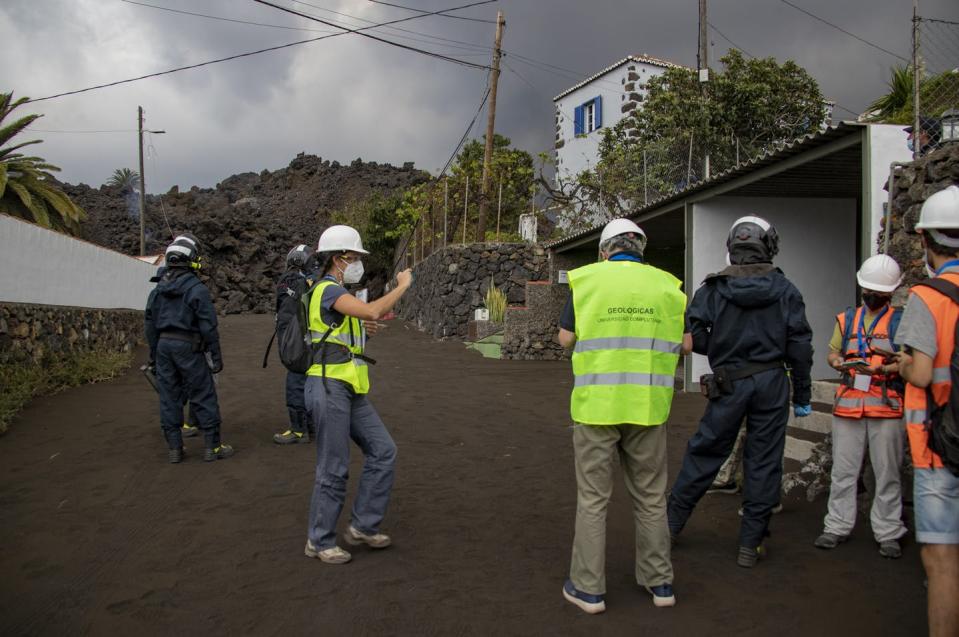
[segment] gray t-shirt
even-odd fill
[[[904,311],[894,341],[900,347],[904,345],[921,352],[935,359],[938,349],[936,324],[935,319],[925,302],[916,294],[911,294]]]

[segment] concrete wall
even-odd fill
[[[148,280],[156,271],[156,267],[133,258],[8,216],[0,214],[0,302],[37,304],[91,308],[122,308],[143,310],[152,285]]]
[[[910,162],[913,158],[907,147],[907,135],[901,125],[870,125],[867,129],[867,144],[864,151],[868,153],[866,158],[868,174],[864,176],[866,191],[863,195],[863,204],[864,218],[868,219],[868,232],[864,233],[862,239],[863,243],[862,255],[874,255],[878,253],[876,240],[882,227],[885,206],[888,202],[888,193],[884,188],[890,173],[890,163],[895,162]]]
[[[851,199],[795,199],[720,197],[692,206],[692,238],[687,244],[691,251],[692,272],[688,272],[686,288],[691,296],[708,274],[725,268],[725,239],[732,222],[740,216],[751,214],[762,216],[774,225],[781,238],[780,251],[775,263],[798,288],[805,299],[807,317],[813,329],[815,349],[813,379],[832,378],[836,374],[825,364],[825,354],[837,313],[857,301],[855,273],[858,267],[856,250],[857,228],[856,200]],[[709,371],[705,356],[693,355],[691,379]]]

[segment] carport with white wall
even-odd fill
[[[844,123],[783,146],[703,182],[642,207],[630,216],[648,233],[647,261],[680,277],[690,298],[707,275],[725,268],[726,240],[730,226],[740,215],[759,215],[771,221],[781,238],[780,251],[775,262],[802,292],[814,337],[813,379],[836,379],[836,373],[825,364],[825,351],[839,310],[857,304],[859,292],[855,276],[860,261],[877,252],[876,237],[882,225],[887,194],[883,189],[892,162],[909,161],[905,132],[900,127]],[[817,411],[800,423],[791,418],[786,443],[786,460],[801,463],[810,457],[814,444],[832,429],[826,403],[832,403],[832,385],[814,382],[813,401],[821,404]],[[551,282],[562,281],[562,271],[596,261],[600,227],[549,244]],[[709,370],[705,356],[691,355],[683,367],[686,391],[698,391],[698,377]]]
[[[776,263],[802,292],[814,334],[815,355],[814,378],[832,378],[836,374],[825,364],[824,353],[838,311],[857,302],[858,294],[855,273],[862,259],[876,252],[875,239],[882,223],[886,193],[882,188],[889,173],[890,162],[910,159],[902,127],[843,123],[783,146],[684,190],[646,205],[631,216],[648,234],[647,261],[682,278],[690,296],[708,274],[725,268],[725,239],[734,219],[749,214],[762,216],[775,225],[782,241]],[[596,260],[600,226],[548,245],[552,259],[551,278],[558,283],[559,272]],[[685,368],[687,389],[694,389],[694,380],[709,370],[704,356],[693,355]]]

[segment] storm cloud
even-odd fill
[[[301,150],[345,163],[355,158],[392,163],[411,162],[434,173],[443,165],[475,111],[485,90],[486,73],[349,34],[339,37],[105,89],[28,104],[17,112],[44,114],[32,127],[44,131],[121,131],[96,133],[35,132],[44,141],[35,152],[61,167],[63,180],[100,185],[119,167],[137,168],[136,106],[145,107],[148,129],[164,129],[166,134],[146,137],[151,150],[146,169],[149,192],[164,192],[173,185],[209,187],[233,173],[282,167]],[[258,26],[178,14],[118,0],[5,0],[0,6],[0,59],[5,60],[1,90],[35,98],[323,35],[334,28],[246,0],[143,0],[145,4],[290,28]],[[695,67],[698,17],[696,0],[648,2],[545,0],[504,0],[457,13],[493,21],[498,8],[505,13],[504,60],[497,113],[497,131],[532,153],[550,150],[553,136],[553,95],[629,54],[646,54]],[[795,60],[817,79],[826,97],[837,102],[836,118],[851,118],[884,91],[890,68],[900,60],[775,0],[712,0],[709,7],[711,61],[723,55],[733,42],[751,55]],[[909,58],[912,3],[906,0],[832,2],[825,0],[793,0],[795,4],[904,58]],[[372,31],[381,37],[481,64],[488,64],[494,26],[490,23],[431,16]],[[361,0],[274,0],[281,5],[351,27],[412,16],[413,12]],[[959,21],[959,8],[953,0],[921,1],[923,16]],[[432,11],[467,1],[405,0],[405,5]],[[485,129],[485,112],[472,132],[478,138]]]

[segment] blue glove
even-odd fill
[[[794,415],[797,417],[806,417],[812,414],[812,409],[810,404],[802,405],[794,404]]]

